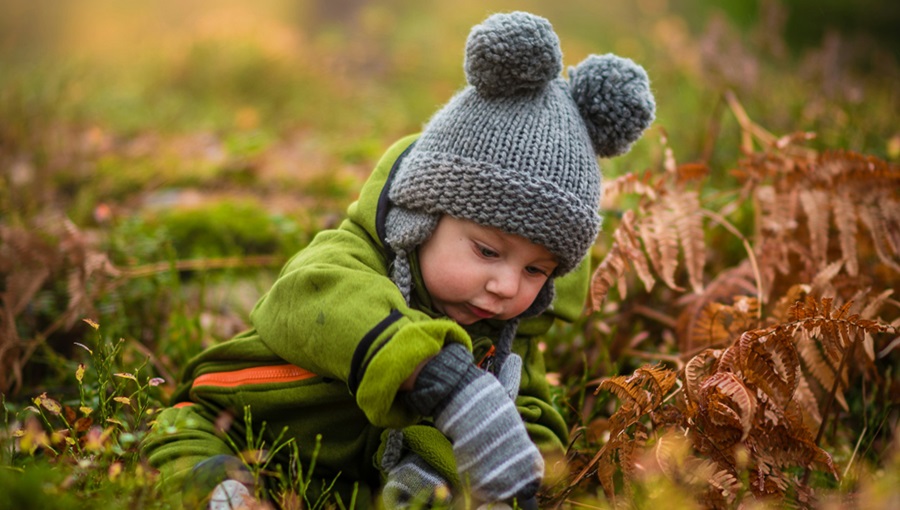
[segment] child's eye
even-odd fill
[[[479,253],[483,256],[487,258],[493,258],[498,256],[499,254],[495,251],[487,247],[478,245],[480,246],[478,246]]]
[[[538,267],[532,266],[527,266],[525,269],[527,273],[531,274],[532,275],[542,275],[548,277],[549,273],[543,269]]]

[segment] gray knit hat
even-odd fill
[[[553,277],[567,273],[578,265],[594,242],[600,226],[599,207],[602,182],[596,156],[609,157],[625,153],[653,120],[655,105],[645,70],[630,60],[611,55],[591,56],[570,70],[568,82],[561,77],[562,57],[558,39],[547,19],[523,12],[492,15],[470,32],[466,48],[465,70],[469,84],[430,119],[419,139],[401,163],[388,193],[393,205],[386,222],[387,242],[397,255],[392,278],[409,297],[408,253],[428,238],[441,215],[446,214],[519,235],[547,248],[560,261]],[[523,316],[538,315],[551,303],[553,295],[552,277],[530,309]]]

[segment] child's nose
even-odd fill
[[[515,271],[508,269],[502,269],[495,272],[488,281],[486,287],[487,291],[502,298],[512,298],[518,293],[519,283],[519,278]]]

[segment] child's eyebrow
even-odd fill
[[[558,265],[559,263],[558,258],[555,256],[551,255],[550,257],[545,257],[538,259],[533,262],[536,264],[547,264]]]

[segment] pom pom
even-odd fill
[[[603,56],[591,55],[576,67],[569,69],[570,86],[571,94],[585,122],[596,153],[604,158],[624,154],[654,120],[655,112],[655,101],[650,89],[648,76],[643,68],[629,59],[609,54]]]
[[[507,96],[539,90],[560,74],[562,67],[562,57],[558,38],[547,19],[523,12],[514,12],[506,14],[495,14],[473,28],[468,37],[466,49],[465,69],[468,81],[483,96]]]

